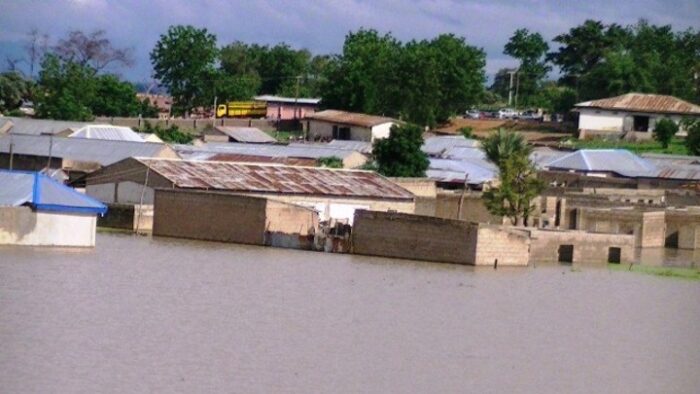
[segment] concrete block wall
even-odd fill
[[[253,198],[241,196],[203,192],[158,189],[155,193],[155,204],[153,227],[153,235],[238,243],[260,245],[265,245],[266,211],[266,200],[261,198]]]
[[[461,213],[458,218],[460,200],[462,197],[462,192],[450,192],[444,191],[437,193],[435,204],[435,216],[441,218],[462,220],[472,222],[498,224],[504,224],[504,219],[489,212],[484,203],[481,193],[475,193],[473,192],[464,194]]]
[[[475,265],[482,265],[493,266],[497,260],[498,265],[519,266],[527,266],[529,260],[530,238],[530,234],[528,230],[492,225],[479,225],[476,247]]]
[[[96,215],[58,212],[37,212],[28,207],[0,207],[0,245],[51,246],[78,247],[91,247],[95,246]]]
[[[355,214],[352,236],[352,253],[367,255],[460,264],[475,264],[476,244],[478,226],[467,222],[406,214],[357,210]]]
[[[635,257],[635,236],[630,234],[612,234],[590,233],[582,231],[564,231],[538,230],[532,229],[530,235],[530,261],[536,263],[559,262],[559,253],[561,245],[573,245],[573,263],[608,263],[608,256],[611,247],[621,248],[621,262],[633,262]]]

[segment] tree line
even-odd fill
[[[518,70],[499,69],[489,90],[496,95],[495,100],[505,101],[514,93],[511,87],[511,75],[515,76],[519,105],[526,106],[544,107],[557,112],[568,110],[575,102],[614,96],[630,92],[653,93],[671,95],[693,102],[700,102],[700,30],[689,29],[675,32],[670,25],[656,26],[643,19],[631,26],[608,24],[593,20],[587,20],[580,25],[571,28],[568,32],[557,35],[553,40],[559,46],[551,51],[548,43],[539,33],[521,29],[515,31],[504,48],[504,53],[518,60]],[[557,81],[548,80],[547,75],[556,66],[561,73]]]
[[[215,101],[246,100],[260,94],[322,98],[325,107],[394,117],[424,126],[433,126],[472,107],[485,104],[504,105],[511,95],[519,107],[540,107],[552,112],[566,112],[578,101],[607,97],[634,91],[673,95],[692,102],[700,102],[700,30],[674,31],[670,25],[658,26],[643,20],[627,27],[589,20],[552,39],[559,46],[553,50],[542,34],[524,29],[516,30],[504,47],[504,53],[518,60],[518,69],[500,69],[489,88],[485,87],[485,52],[453,34],[443,34],[431,39],[402,42],[390,34],[382,34],[369,28],[347,33],[340,53],[332,55],[314,55],[306,49],[295,49],[284,43],[273,45],[250,44],[236,41],[220,46],[216,36],[206,29],[180,25],[172,26],[161,36],[150,54],[154,77],[173,97],[173,115],[184,115],[199,107],[211,108]],[[30,67],[30,76],[23,76],[14,70],[19,59],[7,59],[10,71],[0,74],[0,111],[5,113],[17,108],[23,99],[33,99],[38,117],[85,120],[95,116],[156,116],[156,108],[135,99],[135,86],[109,70],[133,64],[131,50],[114,47],[103,30],[90,33],[72,32],[52,46],[45,37],[32,30],[29,35],[26,60]],[[561,71],[557,80],[548,78],[554,69]]]

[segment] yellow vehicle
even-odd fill
[[[233,101],[225,104],[217,105],[216,116],[218,118],[262,118],[267,116],[267,102],[247,101]]]

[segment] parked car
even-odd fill
[[[536,111],[524,111],[524,112],[517,116],[518,119],[527,120],[542,120],[542,116]]]
[[[498,112],[498,118],[501,119],[512,119],[517,118],[518,114],[515,110],[508,108],[503,108],[505,109],[500,109]]]
[[[479,110],[474,109],[467,111],[465,114],[465,118],[474,119],[480,119],[482,116],[482,114]]]

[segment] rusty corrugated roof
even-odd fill
[[[245,163],[270,163],[297,166],[307,166],[312,167],[318,165],[317,160],[308,158],[278,157],[257,156],[231,153],[215,153],[205,159],[207,160],[212,161],[221,161]]]
[[[354,198],[369,198],[403,200],[410,200],[414,198],[413,194],[400,186],[373,172],[367,171],[329,169],[325,168],[287,166],[269,164],[247,164],[217,161],[193,161],[166,159],[134,158],[170,181],[177,187],[184,188],[257,193],[298,194],[320,196],[332,196]]]
[[[380,124],[392,122],[396,123],[398,121],[392,118],[372,115],[335,110],[326,110],[307,115],[306,119],[318,120],[336,123],[366,127],[372,127]]]
[[[589,101],[576,104],[575,107],[580,108],[597,108],[617,111],[617,110],[638,112],[667,113],[693,115],[700,115],[700,106],[685,101],[672,96],[653,94],[630,93],[619,96]]]

